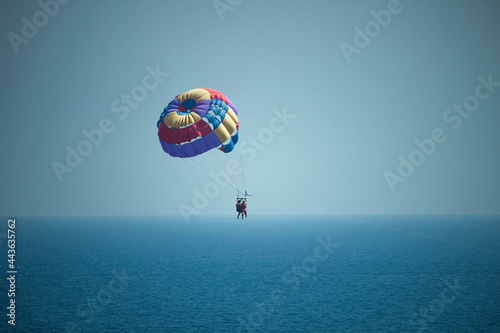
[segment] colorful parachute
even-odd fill
[[[164,151],[174,157],[187,158],[197,156],[218,147],[222,152],[227,153],[231,152],[238,141],[238,134],[239,126],[236,109],[229,99],[223,94],[213,89],[199,88],[190,90],[177,96],[163,111],[157,124],[159,140]]]

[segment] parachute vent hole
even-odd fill
[[[193,99],[186,99],[186,100],[182,102],[182,106],[188,110],[186,111],[191,111],[191,109],[193,109],[196,104],[196,101]]]

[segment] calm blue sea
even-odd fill
[[[500,218],[490,217],[273,217],[251,216],[245,223],[232,217],[199,217],[187,225],[179,218],[18,218],[16,222],[16,308],[15,327],[7,324],[8,284],[5,277],[0,284],[2,316],[0,331],[7,332],[362,332],[500,332]],[[7,277],[7,222],[5,218],[0,230],[3,235],[0,246],[3,275]]]

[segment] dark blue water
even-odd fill
[[[16,227],[16,327],[7,324],[7,282],[5,278],[0,285],[2,309],[1,331],[26,332],[500,332],[500,219],[471,217],[303,217],[283,218],[253,216],[244,222],[231,218],[200,217],[189,225],[173,218],[83,218],[53,219],[19,218]],[[0,252],[4,274],[7,270],[6,238],[1,238]],[[5,234],[7,221],[3,220],[0,231]]]

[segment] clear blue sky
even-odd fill
[[[193,206],[194,189],[203,189],[211,180],[187,164],[164,154],[157,140],[156,123],[161,112],[174,96],[192,88],[209,87],[225,93],[238,108],[241,125],[241,139],[251,147],[252,138],[261,136],[267,144],[256,142],[254,160],[244,162],[247,189],[254,194],[248,211],[255,214],[500,214],[500,204],[500,41],[500,3],[496,1],[291,1],[229,1],[71,1],[66,4],[46,1],[1,1],[0,94],[0,216],[75,215],[178,215],[180,205]],[[85,137],[82,131],[99,128],[109,133],[94,136],[93,150],[59,179],[53,169],[54,162],[66,165],[67,146],[74,150]],[[225,188],[198,213],[202,214],[234,214],[234,191]],[[285,110],[290,115],[286,122],[274,117]],[[410,167],[399,156],[418,164]],[[419,149],[415,139],[424,143]],[[127,95],[137,98],[126,102]]]

